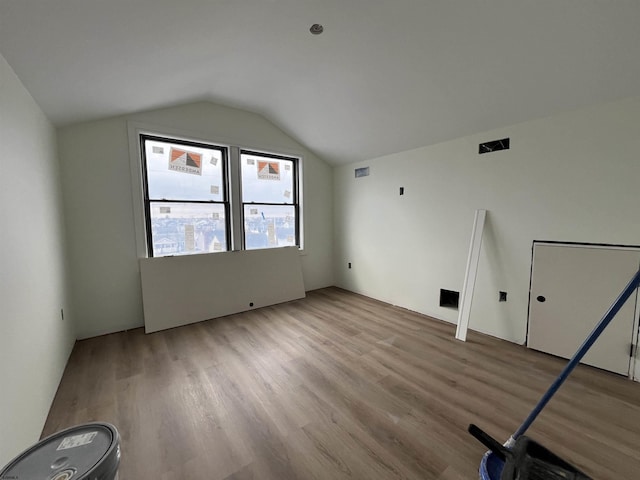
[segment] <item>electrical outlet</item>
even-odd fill
[[[352,265],[350,261],[348,264],[348,268],[351,269],[352,267]]]
[[[64,312],[62,308],[61,309],[60,311],[61,315],[61,320],[65,321],[64,320]]]
[[[507,300],[507,292],[503,291],[499,291],[499,302],[506,302]]]

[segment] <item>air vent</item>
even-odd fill
[[[458,309],[459,301],[459,292],[455,291],[445,290],[447,289],[440,289],[440,306],[447,308]]]
[[[509,149],[510,147],[510,138],[503,138],[505,139],[496,140],[479,144],[479,154],[489,153]]]
[[[369,167],[362,167],[360,168],[356,168],[355,171],[355,177],[357,178],[369,176]]]

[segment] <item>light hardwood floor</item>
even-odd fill
[[[122,439],[121,480],[161,479],[264,480],[311,479],[477,479],[478,464],[485,449],[465,431],[472,421],[503,442],[518,426],[566,362],[495,338],[471,332],[466,344],[453,340],[455,326],[335,288],[311,291],[305,299],[149,335],[140,329],[77,342],[47,420],[43,435],[87,421],[106,421],[118,426]],[[528,434],[599,480],[640,478],[640,384],[588,367],[580,366],[549,405]]]

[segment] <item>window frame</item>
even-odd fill
[[[300,225],[300,207],[299,196],[300,182],[298,174],[300,158],[295,156],[290,156],[268,152],[245,148],[239,148],[238,154],[239,170],[239,200],[241,233],[241,245],[243,250],[247,250],[246,245],[245,218],[245,205],[285,206],[293,206],[295,214],[295,239],[294,244],[298,249],[302,250],[301,244]],[[242,159],[243,154],[261,157],[268,159],[284,160],[292,162],[292,203],[243,202],[243,198]],[[276,248],[281,248],[280,247],[266,247],[263,249]]]
[[[223,205],[225,213],[225,240],[226,250],[221,250],[227,252],[233,250],[231,230],[233,223],[231,216],[231,202],[229,192],[230,188],[229,169],[229,147],[215,144],[170,137],[140,132],[138,135],[139,139],[140,157],[142,179],[143,209],[147,258],[159,258],[172,255],[164,255],[156,257],[154,253],[151,217],[151,203],[195,204],[208,204]],[[148,140],[189,147],[194,147],[220,151],[222,159],[221,163],[222,177],[223,200],[186,200],[164,199],[151,199],[149,195],[149,184],[145,142]],[[192,255],[198,253],[188,253],[185,255]]]
[[[147,220],[148,215],[145,210],[144,185],[146,181],[146,163],[143,157],[143,147],[141,136],[161,138],[168,142],[194,144],[225,148],[227,153],[226,192],[230,210],[228,214],[230,225],[228,229],[227,253],[244,249],[243,221],[241,209],[242,201],[240,193],[240,150],[295,159],[297,178],[296,186],[297,202],[297,243],[299,256],[307,256],[305,229],[305,152],[298,148],[274,144],[267,142],[254,143],[245,135],[237,137],[214,134],[207,130],[196,130],[158,124],[153,122],[134,120],[127,120],[130,189],[133,199],[132,221],[134,222],[136,257],[140,259],[147,258],[163,258],[153,256],[153,250],[149,248]],[[200,252],[197,254],[208,254],[208,252]],[[266,250],[274,247],[265,247]]]

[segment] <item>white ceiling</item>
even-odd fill
[[[260,113],[319,155],[334,164],[361,160],[430,144],[592,104],[640,94],[640,1],[634,0],[107,0],[0,0],[0,51],[51,120],[58,125],[198,100],[207,100]],[[326,32],[317,37],[308,32],[312,23],[323,23]]]

